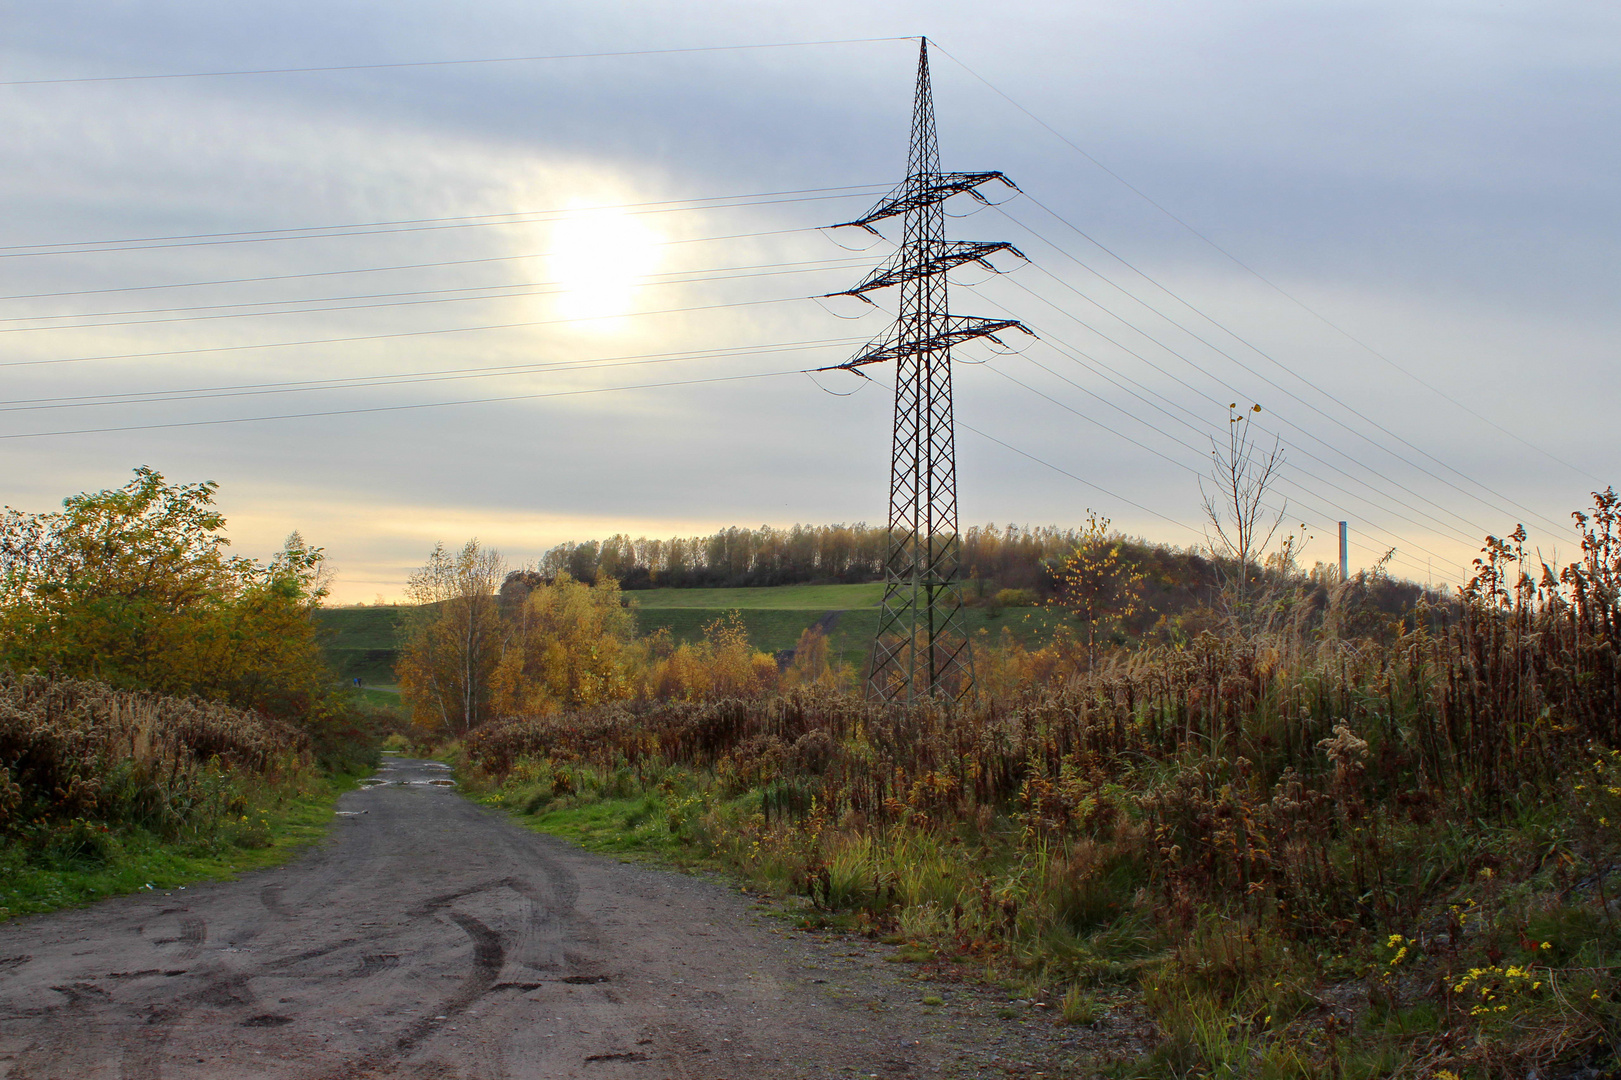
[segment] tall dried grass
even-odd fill
[[[294,728],[255,713],[208,701],[115,690],[102,683],[0,672],[0,836],[18,839],[76,821],[138,826],[168,837],[241,807],[230,782],[234,776],[268,780],[307,764],[309,740]]]
[[[477,730],[464,742],[470,764],[490,782],[548,777],[559,794],[612,777],[616,789],[663,792],[672,824],[749,872],[776,877],[819,902],[973,953],[996,952],[1081,984],[1132,983],[1153,964],[1143,992],[1167,1033],[1163,1072],[1312,1073],[1439,1075],[1437,1068],[1518,1075],[1621,1038],[1621,932],[1609,897],[1621,847],[1621,499],[1608,490],[1578,519],[1583,559],[1558,571],[1528,560],[1521,533],[1488,540],[1473,578],[1454,600],[1395,620],[1368,620],[1364,581],[1337,584],[1310,618],[1276,618],[1265,633],[1203,634],[1182,646],[1148,649],[1072,674],[1033,654],[998,658],[1000,695],[964,705],[882,706],[810,687],[767,698],[626,703],[573,716],[499,721]],[[1337,1042],[1351,1021],[1387,1025],[1363,1046]],[[1329,983],[1351,984],[1359,1004],[1336,1008],[1323,995]],[[1045,685],[1018,677],[1021,668],[1055,673]]]

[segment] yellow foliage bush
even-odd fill
[[[618,581],[605,577],[589,586],[560,571],[553,582],[533,588],[508,621],[508,638],[491,680],[493,707],[498,715],[544,715],[590,708],[633,695],[644,660],[635,648],[636,630],[635,614],[623,605]]]
[[[756,697],[775,689],[779,681],[778,663],[771,655],[754,650],[748,640],[746,629],[738,612],[732,611],[706,626],[702,641],[677,645],[664,656],[650,658],[644,684],[645,691],[653,697],[696,699],[732,697]]]

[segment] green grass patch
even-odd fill
[[[400,622],[411,609],[402,607],[346,607],[342,608],[322,608],[315,615],[331,647],[343,649],[396,649]]]
[[[465,794],[484,805],[508,811],[518,823],[532,830],[571,841],[592,852],[620,855],[637,855],[690,864],[693,859],[676,857],[691,853],[681,839],[671,831],[669,807],[656,792],[604,795],[591,792],[555,796],[547,786],[517,785],[491,790],[463,789]]]
[[[840,612],[829,633],[830,650],[835,657],[859,671],[864,670],[881,613],[877,607],[840,608],[752,607],[651,606],[637,609],[638,631],[644,635],[664,627],[677,643],[701,641],[705,627],[733,610],[738,611],[752,647],[772,654],[795,646],[802,632],[833,611]],[[1044,608],[1006,608],[998,610],[970,607],[961,612],[965,629],[979,641],[978,631],[985,630],[993,641],[999,641],[1004,626],[1027,647],[1038,647],[1050,641],[1064,615]],[[881,586],[787,586],[776,589],[696,590],[652,590],[669,593],[723,593],[786,592],[798,589],[881,589]]]
[[[323,653],[329,665],[346,682],[358,677],[369,685],[391,685],[395,683],[394,668],[397,659],[401,621],[411,609],[398,607],[323,608],[315,614],[321,629]]]
[[[358,699],[373,707],[392,708],[400,708],[402,701],[399,689],[393,686],[366,686],[355,691]]]
[[[825,612],[816,610],[771,609],[738,611],[749,641],[755,649],[773,653],[795,646],[804,630],[817,622]],[[638,631],[645,635],[662,628],[669,631],[676,643],[695,643],[703,638],[705,627],[726,615],[729,609],[712,608],[667,608],[637,611]],[[870,616],[865,625],[876,626],[876,611],[845,612],[835,626],[835,633],[844,621],[856,616]]]
[[[525,823],[536,830],[570,840],[589,850],[601,853],[624,854],[636,853],[672,857],[684,850],[681,841],[670,833],[664,819],[664,807],[650,797],[639,799],[610,799],[562,809],[550,809],[527,819]]]
[[[278,793],[250,812],[246,821],[235,823],[206,838],[167,842],[140,830],[113,832],[98,846],[94,858],[53,859],[29,858],[16,843],[0,848],[0,919],[75,907],[110,897],[149,889],[163,891],[204,881],[229,879],[242,872],[281,865],[327,834],[339,795],[358,786],[357,776],[308,777],[296,791]]]
[[[805,585],[741,588],[668,588],[628,591],[624,595],[642,609],[698,608],[724,610],[790,610],[820,612],[877,607],[883,598],[883,582],[858,584]]]

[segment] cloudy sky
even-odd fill
[[[1455,583],[1484,535],[1526,524],[1546,556],[1573,554],[1567,514],[1617,477],[1617,147],[1621,13],[1594,3],[962,3],[294,2],[0,2],[0,502],[45,511],[71,492],[119,485],[142,463],[178,480],[217,479],[237,550],[263,556],[295,527],[331,553],[341,601],[393,597],[433,543],[479,536],[519,563],[566,539],[884,518],[891,404],[882,383],[801,371],[840,361],[884,329],[886,311],[809,298],[853,285],[890,245],[817,227],[857,216],[903,173],[917,35],[931,38],[944,168],[1005,170],[1026,193],[999,206],[948,205],[955,238],[1014,241],[1031,261],[959,272],[952,293],[956,313],[1025,319],[1040,340],[961,349],[956,375],[961,508],[968,522],[1079,523],[1090,507],[1127,531],[1183,546],[1202,541],[1199,479],[1230,402],[1262,404],[1259,425],[1284,443],[1289,522],[1313,536],[1306,559],[1333,559],[1335,521],[1351,520],[1353,566],[1394,550],[1395,573]],[[128,76],[338,67],[328,71],[143,79]],[[368,67],[568,54],[571,59]]]

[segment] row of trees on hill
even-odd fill
[[[746,587],[821,582],[856,583],[882,579],[887,551],[887,529],[860,523],[852,525],[797,525],[787,528],[727,528],[708,535],[662,539],[617,534],[602,540],[562,543],[545,553],[537,567],[549,579],[561,572],[587,584],[607,576],[628,590],[658,587]],[[1042,564],[1071,550],[1084,539],[1084,531],[1056,526],[985,525],[969,527],[962,535],[962,578],[990,581],[1004,588],[1038,588],[1048,580]]]

